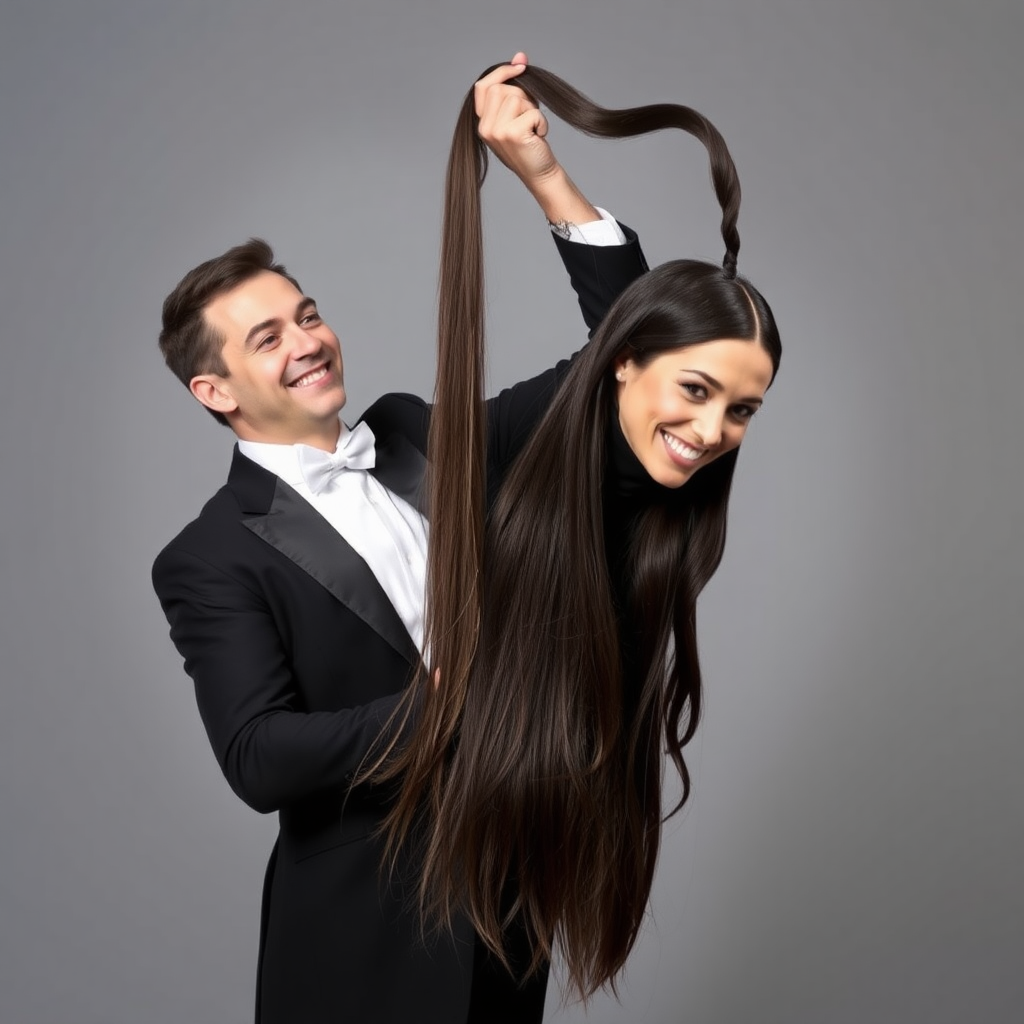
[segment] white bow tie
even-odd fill
[[[306,484],[314,494],[320,493],[338,473],[347,469],[367,470],[375,466],[375,439],[371,428],[364,422],[360,422],[351,430],[346,430],[340,438],[335,452],[331,453],[306,445],[297,445],[297,454],[300,471]]]

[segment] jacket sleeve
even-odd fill
[[[570,278],[570,283],[577,295],[584,321],[591,337],[622,290],[649,270],[637,235],[632,229],[620,224],[626,237],[625,245],[595,246],[569,241],[553,233],[554,240]],[[573,361],[575,354],[533,378],[517,383],[487,402],[488,436],[488,465],[492,482],[501,476],[514,459],[547,409]]]
[[[577,295],[584,320],[592,336],[611,306],[625,288],[649,269],[635,231],[624,225],[620,224],[626,239],[625,245],[595,246],[569,241],[556,234],[552,236],[570,278],[570,283]]]
[[[216,757],[233,791],[253,809],[265,813],[331,788],[344,788],[389,724],[402,694],[390,694],[359,706],[333,711],[306,712],[296,707],[297,695],[290,662],[279,628],[265,598],[239,579],[184,547],[170,546],[161,553],[153,567],[153,583],[170,626],[170,634],[194,683],[200,714]]]

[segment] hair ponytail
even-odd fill
[[[736,225],[741,201],[740,183],[732,157],[720,132],[705,116],[687,106],[667,103],[620,109],[607,109],[594,104],[589,98],[553,74],[535,66],[529,66],[513,82],[571,126],[592,137],[611,139],[633,137],[671,128],[682,130],[698,139],[707,149],[712,185],[722,210],[721,231],[726,250],[723,266],[735,276],[740,240]],[[482,150],[486,167],[486,146],[477,136],[474,142],[478,151]],[[472,92],[467,101],[472,104]]]

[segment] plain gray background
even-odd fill
[[[0,743],[0,1019],[6,1024],[197,1024],[251,1020],[261,877],[276,825],[243,807],[220,777],[148,579],[152,557],[225,478],[231,441],[163,367],[155,346],[161,299],[188,267],[255,233],[269,238],[343,338],[352,419],[385,389],[430,393],[441,178],[457,107],[479,70],[519,48],[609,106],[675,99],[709,114],[730,142],[744,185],[740,265],[773,303],[785,344],[782,372],[740,458],[726,557],[699,610],[708,712],[689,754],[697,791],[686,812],[667,826],[650,921],[615,1000],[562,1009],[549,991],[550,1021],[673,1024],[1015,1021],[1024,1003],[1021,590],[1021,355],[1024,6],[1013,0],[608,0],[192,2],[4,0],[0,14],[0,441],[3,463]],[[553,146],[587,195],[639,230],[652,263],[681,255],[721,257],[716,208],[701,147],[682,136],[621,143],[591,142],[554,123]],[[580,344],[580,319],[543,221],[520,186],[497,166],[485,192],[494,388],[526,375]]]

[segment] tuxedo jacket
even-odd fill
[[[386,797],[375,787],[351,787],[351,779],[393,711],[419,657],[404,624],[366,563],[311,505],[277,477],[235,449],[227,482],[156,559],[153,584],[195,690],[202,721],[223,774],[238,796],[257,811],[279,813],[280,831],[267,867],[261,918],[256,1019],[261,1024],[376,1024],[454,1024],[468,1020],[474,961],[473,930],[460,919],[451,934],[424,935],[411,901],[416,867],[405,857],[390,876],[381,869],[380,829]],[[426,514],[423,480],[430,407],[414,396],[393,394],[381,398],[363,414],[377,441],[374,477]],[[592,247],[556,240],[589,327],[593,328],[622,288],[647,268],[636,237],[628,228],[626,246]],[[491,484],[509,466],[544,412],[569,361],[507,390],[488,402],[488,465]]]

